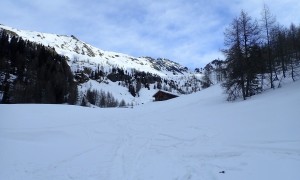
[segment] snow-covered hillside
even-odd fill
[[[156,59],[149,57],[135,57],[120,53],[106,51],[99,49],[79,40],[75,36],[59,35],[17,29],[3,25],[0,25],[0,30],[3,30],[11,36],[20,37],[25,40],[43,45],[54,49],[59,54],[68,57],[68,63],[71,69],[74,74],[81,72],[83,72],[87,78],[90,78],[89,82],[86,80],[80,83],[79,88],[80,96],[78,101],[80,102],[84,94],[86,94],[86,87],[90,87],[90,84],[100,84],[92,87],[105,88],[107,89],[95,89],[98,90],[102,90],[112,92],[113,96],[118,98],[118,100],[125,99],[128,104],[136,104],[136,102],[144,103],[152,100],[152,96],[157,90],[152,89],[151,93],[139,93],[144,95],[133,97],[128,91],[128,87],[126,88],[119,87],[115,92],[110,90],[115,89],[116,85],[120,85],[120,82],[115,82],[110,79],[106,80],[102,79],[96,81],[90,77],[97,71],[104,74],[103,77],[107,77],[114,69],[122,69],[127,75],[134,76],[134,72],[143,72],[150,73],[161,78],[163,80],[165,80],[165,90],[171,91],[177,94],[188,94],[200,90],[200,82],[201,74],[189,71],[186,67],[167,59],[160,58]],[[137,82],[134,78],[131,83],[136,86]],[[158,85],[152,83],[152,87]]]
[[[0,179],[11,180],[28,179],[58,180],[85,179],[126,180],[197,180],[201,179],[210,180],[231,180],[235,179],[252,180],[280,180],[284,179],[295,180],[300,179],[299,171],[300,167],[300,110],[300,81],[293,83],[287,84],[282,88],[271,90],[247,100],[231,103],[225,101],[226,97],[219,86],[214,86],[197,93],[163,102],[150,103],[130,108],[114,108],[106,109],[61,105],[0,105]]]
[[[146,57],[137,58],[132,56],[120,53],[101,50],[86,43],[81,41],[74,36],[60,35],[31,31],[21,30],[16,29],[8,26],[0,25],[0,28],[8,31],[12,34],[23,38],[23,39],[42,44],[45,46],[53,47],[57,53],[65,56],[69,57],[72,63],[74,59],[90,64],[95,63],[105,67],[105,68],[118,67],[122,68],[126,70],[136,69],[136,70],[148,72],[159,75],[164,77],[169,75],[173,75],[173,70],[166,70],[171,67],[174,67],[175,73],[180,74],[185,72],[184,67],[174,62],[165,59],[161,59],[157,62],[153,59]]]

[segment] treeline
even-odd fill
[[[116,99],[114,97],[110,92],[106,92],[102,90],[99,91],[94,89],[95,90],[88,89],[86,94],[82,99],[81,106],[88,106],[88,102],[89,103],[96,106],[104,108],[109,107],[123,107],[127,106],[126,102],[123,100],[120,101],[120,102]]]
[[[73,79],[73,75],[66,61],[66,58],[57,54],[54,49],[38,44],[27,41],[13,35],[9,35],[10,32],[3,30],[0,33],[0,87],[1,103],[64,103],[75,104],[77,101],[77,86]]]
[[[152,86],[154,89],[160,89],[171,92],[176,91],[181,94],[189,94],[193,92],[199,91],[201,87],[201,82],[195,77],[186,78],[179,81],[164,79],[157,75],[148,72],[140,71],[133,69],[129,71],[118,67],[114,67],[105,72],[104,68],[98,65],[98,67],[93,69],[89,67],[85,67],[81,70],[77,69],[75,72],[75,77],[76,81],[80,83],[84,83],[91,79],[96,81],[100,83],[107,83],[107,79],[113,82],[117,82],[121,86],[126,87],[130,93],[133,97],[139,97],[140,90],[144,88],[150,90]]]
[[[226,58],[225,79],[223,86],[225,88],[228,95],[228,100],[234,100],[240,97],[244,99],[253,95],[261,92],[266,88],[276,88],[275,83],[279,87],[281,78],[291,77],[295,81],[300,75],[300,26],[296,26],[295,24],[291,24],[289,28],[280,25],[276,23],[275,18],[270,12],[267,6],[264,6],[261,19],[257,20],[248,15],[245,11],[241,11],[240,15],[234,19],[230,25],[225,31],[225,43],[226,49],[223,50]]]
[[[128,88],[128,92],[134,97],[139,95],[139,90],[140,92],[141,88],[145,88],[150,89],[150,84],[157,83],[161,83],[161,79],[158,75],[152,74],[148,72],[142,72],[135,70],[134,69],[130,72],[121,68],[115,67],[111,68],[109,72],[104,72],[104,68],[100,68],[98,64],[98,66],[96,69],[92,70],[91,68],[86,68],[86,67],[82,70],[76,70],[75,73],[75,80],[81,83],[87,82],[90,79],[94,80],[100,83],[104,82],[105,83],[106,78],[107,79],[113,82],[118,82],[118,84]]]
[[[128,90],[133,97],[139,96],[139,92],[141,89],[142,88],[147,88],[149,91],[150,87],[150,84],[159,83],[161,83],[161,78],[157,75],[148,72],[133,70],[132,69],[131,73],[127,72],[120,68],[113,68],[111,73],[107,75],[107,78],[114,82],[119,81],[119,85],[123,85],[123,86],[128,88]]]

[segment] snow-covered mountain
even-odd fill
[[[45,46],[53,47],[57,53],[66,56],[71,60],[78,59],[81,61],[90,61],[90,63],[94,63],[99,64],[105,67],[119,67],[125,69],[125,70],[134,69],[141,71],[149,72],[164,77],[176,74],[181,74],[188,73],[187,69],[179,64],[174,62],[167,59],[154,59],[150,57],[142,57],[138,58],[125,54],[115,52],[105,51],[90,45],[89,44],[79,40],[79,39],[72,35],[69,36],[65,35],[59,35],[32,31],[20,30],[11,27],[0,25],[0,28],[5,30],[14,36],[18,36],[24,39],[41,44]]]
[[[106,78],[114,76],[107,76],[119,70],[130,76],[136,76],[135,72],[142,72],[151,74],[151,76],[160,77],[162,84],[162,88],[177,94],[187,94],[200,90],[200,81],[201,73],[190,72],[187,68],[177,63],[167,59],[160,58],[156,59],[149,57],[135,57],[125,54],[101,50],[86,43],[73,36],[51,34],[32,31],[21,30],[10,27],[4,25],[0,25],[0,29],[11,36],[20,37],[24,40],[26,40],[52,48],[59,54],[67,57],[68,64],[75,75],[82,72],[86,78],[82,77],[78,77],[77,81],[81,81],[80,82],[78,87],[82,97],[87,89],[93,89],[109,91],[119,100],[123,99],[128,103],[133,103],[133,104],[146,102],[152,100],[152,95],[157,91],[156,87],[158,81],[149,83],[149,87],[145,88],[145,84],[143,84],[139,93],[138,96],[134,97],[128,92],[128,85],[121,84],[119,79]],[[102,79],[90,78],[94,73],[100,70],[104,75]],[[132,78],[131,82],[135,88],[137,84],[136,78]]]

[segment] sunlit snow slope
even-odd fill
[[[153,101],[153,96],[157,91],[157,89],[153,87],[157,86],[156,82],[152,82],[148,88],[142,88],[138,96],[132,96],[129,92],[129,85],[123,86],[120,85],[120,81],[113,82],[107,78],[107,74],[110,74],[112,70],[118,68],[124,70],[126,74],[133,76],[130,82],[136,88],[137,79],[134,79],[134,72],[145,72],[157,76],[159,76],[166,86],[162,86],[167,89],[178,95],[187,94],[200,90],[201,85],[200,81],[202,74],[190,71],[185,67],[177,63],[167,59],[161,58],[156,59],[149,57],[134,57],[126,54],[101,50],[82,41],[73,36],[61,35],[24,30],[21,30],[0,24],[0,32],[4,31],[12,37],[20,37],[25,40],[43,45],[53,49],[59,54],[67,57],[67,62],[71,69],[74,75],[78,72],[84,72],[88,80],[78,84],[78,91],[79,91],[77,104],[80,104],[84,95],[88,89],[100,91],[109,92],[119,101],[124,100],[128,104],[136,105]],[[95,80],[88,78],[91,75],[86,72],[94,72],[100,69],[105,74],[101,79]],[[170,83],[174,84],[173,89],[170,87]]]
[[[0,24],[0,28],[12,35],[20,37],[26,40],[54,48],[57,53],[66,56],[70,59],[69,64],[74,72],[78,66],[94,68],[97,68],[98,65],[102,66],[106,69],[114,67],[118,67],[127,70],[135,69],[139,71],[143,71],[151,73],[156,74],[162,77],[166,77],[173,76],[175,72],[175,74],[188,74],[184,67],[179,64],[166,59],[155,60],[149,57],[134,57],[126,54],[114,52],[106,51],[100,49],[90,45],[78,39],[74,36],[52,34],[33,31],[21,30]]]
[[[268,179],[277,180],[300,180],[300,110],[300,81],[286,85],[278,90],[271,90],[248,100],[232,103],[226,102],[220,87],[215,86],[188,96],[184,96],[164,102],[151,103],[130,108],[104,109],[62,105],[0,105],[0,179],[7,180],[54,180],[89,179],[122,180],[197,180],[201,179],[210,180],[264,180]]]

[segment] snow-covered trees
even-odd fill
[[[88,105],[87,104],[88,101],[89,103],[99,107],[110,107],[125,106],[126,104],[126,103],[123,99],[121,104],[120,105],[118,101],[112,94],[112,93],[101,90],[100,91],[96,90],[88,89],[86,93],[86,97],[85,95],[82,100],[83,103],[80,105],[84,106]]]
[[[202,75],[201,84],[201,88],[205,89],[206,88],[210,87],[213,83],[211,77],[211,76],[213,69],[212,65],[210,63],[208,64],[204,67],[203,77]]]

